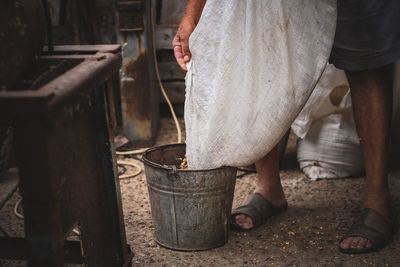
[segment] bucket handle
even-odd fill
[[[172,180],[176,180],[178,178],[177,175],[177,167],[174,165],[170,166],[166,165],[162,165],[149,162],[151,163],[151,165],[155,165],[157,168],[161,168],[168,171],[167,174],[168,179],[174,181]],[[149,164],[150,163],[142,157],[140,160],[145,164]]]
[[[168,171],[168,179],[172,180],[176,180],[178,178],[177,175],[177,169],[175,165],[170,166],[172,167],[167,167]]]

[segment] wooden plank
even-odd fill
[[[179,82],[173,81],[175,82],[170,82],[166,81],[168,82],[163,82],[163,85],[169,98],[172,104],[173,103],[184,103],[185,99],[185,86],[184,82]],[[160,96],[161,102],[166,102],[163,96]]]
[[[187,1],[188,0],[162,0],[160,17],[159,24],[179,24],[183,18]]]
[[[157,50],[164,49],[173,49],[172,42],[174,37],[175,37],[177,30],[177,28],[175,27],[156,27],[155,30],[156,46]]]
[[[184,80],[185,78],[186,72],[180,68],[176,61],[174,62],[159,62],[158,64],[159,68],[160,76],[163,81],[168,80]]]

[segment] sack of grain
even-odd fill
[[[234,166],[246,166],[266,155],[278,142],[289,128],[309,97],[327,63],[334,37],[336,20],[336,0],[312,0],[294,1],[290,0],[272,1],[248,1],[208,0],[205,6],[199,23],[190,37],[189,42],[192,58],[187,67],[185,113],[187,158],[190,169],[209,169],[225,165]]]
[[[301,112],[292,125],[292,128],[295,134],[300,137],[297,149],[297,157],[301,169],[310,179],[315,180],[326,178],[340,178],[352,176],[359,174],[364,171],[364,163],[358,135],[356,130],[353,116],[351,99],[349,85],[344,71],[336,69],[333,65],[328,65],[312,94]]]

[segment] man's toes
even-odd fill
[[[358,247],[358,249],[369,248],[368,243],[370,243],[368,239],[362,238],[360,237],[358,241],[357,249]]]
[[[351,249],[349,248],[355,249],[359,249],[370,248],[372,245],[372,243],[367,239],[360,237],[350,237],[345,239],[340,243],[340,247],[343,249]]]
[[[235,216],[235,218],[236,224],[237,224],[244,229],[249,229],[253,227],[254,226],[252,221],[251,218],[242,214]]]
[[[356,238],[357,242],[357,246],[356,247],[357,249],[361,249],[364,248],[365,242],[366,244],[365,239],[361,238]]]
[[[347,238],[343,240],[340,244],[340,247],[343,249],[349,249],[351,246],[352,240],[351,236],[350,238]]]
[[[251,219],[252,218],[246,217],[246,220],[244,224],[243,225],[244,228],[246,229],[250,229],[254,227],[253,223]]]
[[[236,216],[235,215],[234,219],[237,225],[238,224],[239,226],[243,226],[242,225],[245,221],[245,216],[241,214]]]
[[[352,236],[351,241],[350,247],[353,248],[358,248],[358,246],[359,238],[355,237],[353,237]]]

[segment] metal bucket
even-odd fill
[[[148,150],[143,154],[143,158],[150,200],[153,221],[157,243],[165,247],[178,250],[189,251],[210,249],[224,245],[228,239],[229,226],[236,176],[236,168],[226,167],[208,170],[182,170],[178,169],[181,162],[185,155],[185,144],[173,144],[153,148]]]

